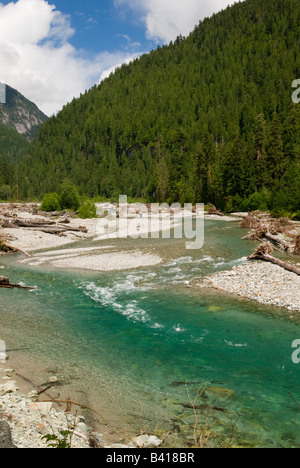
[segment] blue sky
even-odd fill
[[[143,50],[148,51],[157,46],[156,41],[147,39],[145,35],[145,25],[135,17],[135,15],[129,10],[116,8],[113,0],[89,0],[85,1],[79,0],[56,0],[55,4],[58,10],[71,15],[71,22],[72,26],[76,31],[70,42],[77,48],[81,48],[93,53],[126,49],[131,48],[135,50]]]
[[[187,36],[202,19],[232,4],[234,0],[53,0],[0,0],[0,81],[17,89],[48,115],[55,113],[71,100],[113,72],[116,66],[126,63],[155,48],[160,44],[167,44],[181,34]]]

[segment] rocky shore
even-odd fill
[[[101,445],[101,435],[97,433],[91,432],[90,428],[86,425],[82,416],[75,416],[69,413],[64,413],[55,409],[52,403],[42,402],[36,401],[36,394],[34,391],[26,397],[18,393],[18,388],[14,380],[10,380],[0,385],[0,423],[0,427],[4,427],[5,438],[1,443],[13,449],[12,443],[16,448],[47,448],[47,441],[42,438],[46,435],[54,435],[61,438],[60,431],[70,431],[73,437],[67,437],[68,442],[70,442],[71,448],[91,448],[92,444]]]
[[[20,393],[16,383],[10,376],[14,374],[14,369],[6,369],[2,378],[5,383],[0,384],[0,448],[55,448],[48,445],[50,444],[57,444],[59,440],[64,440],[69,446],[65,448],[81,449],[102,448],[115,449],[122,448],[126,449],[145,448],[153,448],[158,447],[164,442],[153,435],[141,435],[131,440],[127,445],[106,442],[103,435],[96,432],[87,425],[83,416],[62,411],[55,408],[52,402],[48,402],[38,401],[38,392],[33,390],[26,397]],[[50,441],[44,436],[54,436],[55,440]]]
[[[223,291],[227,293],[237,295],[242,298],[246,298],[267,305],[282,307],[292,311],[300,312],[300,277],[275,265],[257,261],[259,262],[250,262],[243,265],[237,266],[228,271],[222,271],[204,279],[198,286],[213,288]]]

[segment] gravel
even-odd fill
[[[300,277],[293,273],[285,270],[279,266],[262,262],[249,262],[249,263],[235,267],[231,270],[217,273],[209,277],[206,277],[200,285],[202,287],[209,287],[224,291],[230,294],[235,294],[242,297],[256,301],[263,304],[276,306],[285,308],[291,311],[295,311],[300,312]]]

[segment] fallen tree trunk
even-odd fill
[[[18,284],[14,284],[10,283],[10,282],[9,278],[5,277],[0,277],[0,288],[5,288],[12,289],[16,288],[21,289],[32,290],[36,289],[35,287],[31,287],[23,286]]]
[[[296,267],[296,266],[281,260],[272,256],[271,253],[273,252],[273,248],[271,244],[268,242],[264,242],[266,243],[262,243],[252,255],[248,257],[248,260],[260,260],[272,263],[281,267],[288,271],[292,272],[300,276],[300,268]]]
[[[273,235],[268,232],[263,236],[266,238],[266,239],[271,241],[278,245],[281,249],[285,251],[290,249],[290,247],[291,247],[289,243],[283,240],[278,238],[278,237]]]
[[[53,221],[47,221],[33,222],[29,222],[17,219],[14,222],[14,224],[20,227],[30,227],[34,228],[35,227],[39,228],[39,227],[55,225],[55,222]]]

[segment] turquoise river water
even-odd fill
[[[253,248],[253,243],[241,240],[243,233],[234,222],[206,222],[204,249],[197,251],[185,250],[184,240],[116,240],[108,242],[118,250],[138,248],[142,251],[160,254],[164,263],[154,267],[122,272],[100,273],[81,271],[65,271],[52,268],[23,266],[14,255],[0,258],[0,273],[15,281],[38,287],[37,291],[11,290],[0,290],[0,337],[6,342],[10,357],[38,385],[44,384],[51,373],[58,376],[59,382],[55,391],[60,398],[68,396],[99,411],[109,424],[104,426],[102,419],[90,415],[89,423],[117,438],[143,431],[170,435],[166,443],[173,446],[193,443],[194,414],[189,405],[186,383],[192,400],[199,389],[201,394],[197,400],[200,425],[213,429],[210,444],[219,446],[272,447],[300,447],[300,367],[292,363],[292,342],[300,337],[298,316],[281,309],[264,306],[220,293],[196,288],[187,289],[183,282],[192,280],[194,284],[204,276],[243,263]],[[75,246],[96,246],[90,240]],[[108,244],[102,241],[99,246]]]

